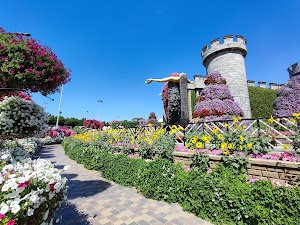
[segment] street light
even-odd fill
[[[100,103],[104,102],[101,100],[97,100],[97,102],[99,103],[99,107],[98,118],[99,123],[100,121]]]
[[[58,127],[59,120],[60,114],[63,112],[60,111],[62,99],[63,89],[63,84],[61,87],[60,95],[60,99],[58,108],[58,112],[56,124],[56,127]]]

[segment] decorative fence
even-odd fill
[[[300,125],[299,120],[292,117],[288,117],[272,118],[272,117],[267,119],[263,118],[255,119],[238,119],[218,121],[209,122],[205,122],[191,123],[185,128],[178,126],[147,126],[136,128],[128,128],[127,131],[135,137],[138,137],[139,135],[150,136],[152,132],[164,129],[167,133],[171,131],[176,134],[176,142],[183,144],[185,143],[185,138],[187,134],[192,135],[190,134],[204,133],[210,136],[212,136],[214,129],[218,128],[218,131],[222,133],[234,131],[238,127],[244,130],[249,137],[256,137],[263,136],[268,140],[268,144],[275,150],[282,150],[283,144],[292,145],[293,141],[295,137],[299,136],[300,130]]]

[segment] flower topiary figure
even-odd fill
[[[151,112],[149,116],[147,122],[147,126],[149,124],[154,125],[158,125],[158,121],[155,113],[153,112]]]
[[[275,100],[273,104],[273,116],[276,117],[292,116],[292,114],[296,112],[300,112],[300,76],[292,76],[290,80],[284,85],[282,89],[278,90],[276,99]]]
[[[243,116],[243,112],[239,106],[234,100],[230,92],[225,79],[221,77],[221,75],[217,72],[213,72],[208,74],[204,83],[207,85],[200,94],[198,102],[194,109],[193,118],[198,118],[202,120],[210,121],[215,120],[221,120],[232,119],[234,116],[241,117]]]

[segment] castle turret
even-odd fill
[[[290,79],[292,76],[296,76],[300,75],[300,70],[299,63],[295,63],[292,65],[287,69],[289,73]]]
[[[233,39],[233,35],[228,35],[223,37],[223,42],[221,43],[219,38],[211,41],[210,46],[206,45],[202,50],[201,55],[203,58],[203,64],[206,68],[206,73],[208,74],[215,71],[219,72],[227,81],[227,84],[232,95],[243,111],[245,118],[251,118],[251,112],[248,89],[246,73],[245,64],[245,57],[247,53],[246,46],[247,43],[245,37],[236,34],[236,40]]]

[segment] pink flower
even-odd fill
[[[15,220],[11,220],[6,224],[9,225],[14,225],[15,224]]]
[[[23,183],[20,183],[18,186],[18,188],[25,188],[25,187],[30,185],[30,183],[31,182],[27,181]]]
[[[0,219],[4,219],[6,216],[5,215],[0,213]]]
[[[185,172],[189,172],[190,170],[190,166],[189,165],[185,166],[185,170],[184,168]]]
[[[249,179],[249,183],[253,183],[259,181],[261,179],[257,178],[251,178],[253,179]]]

